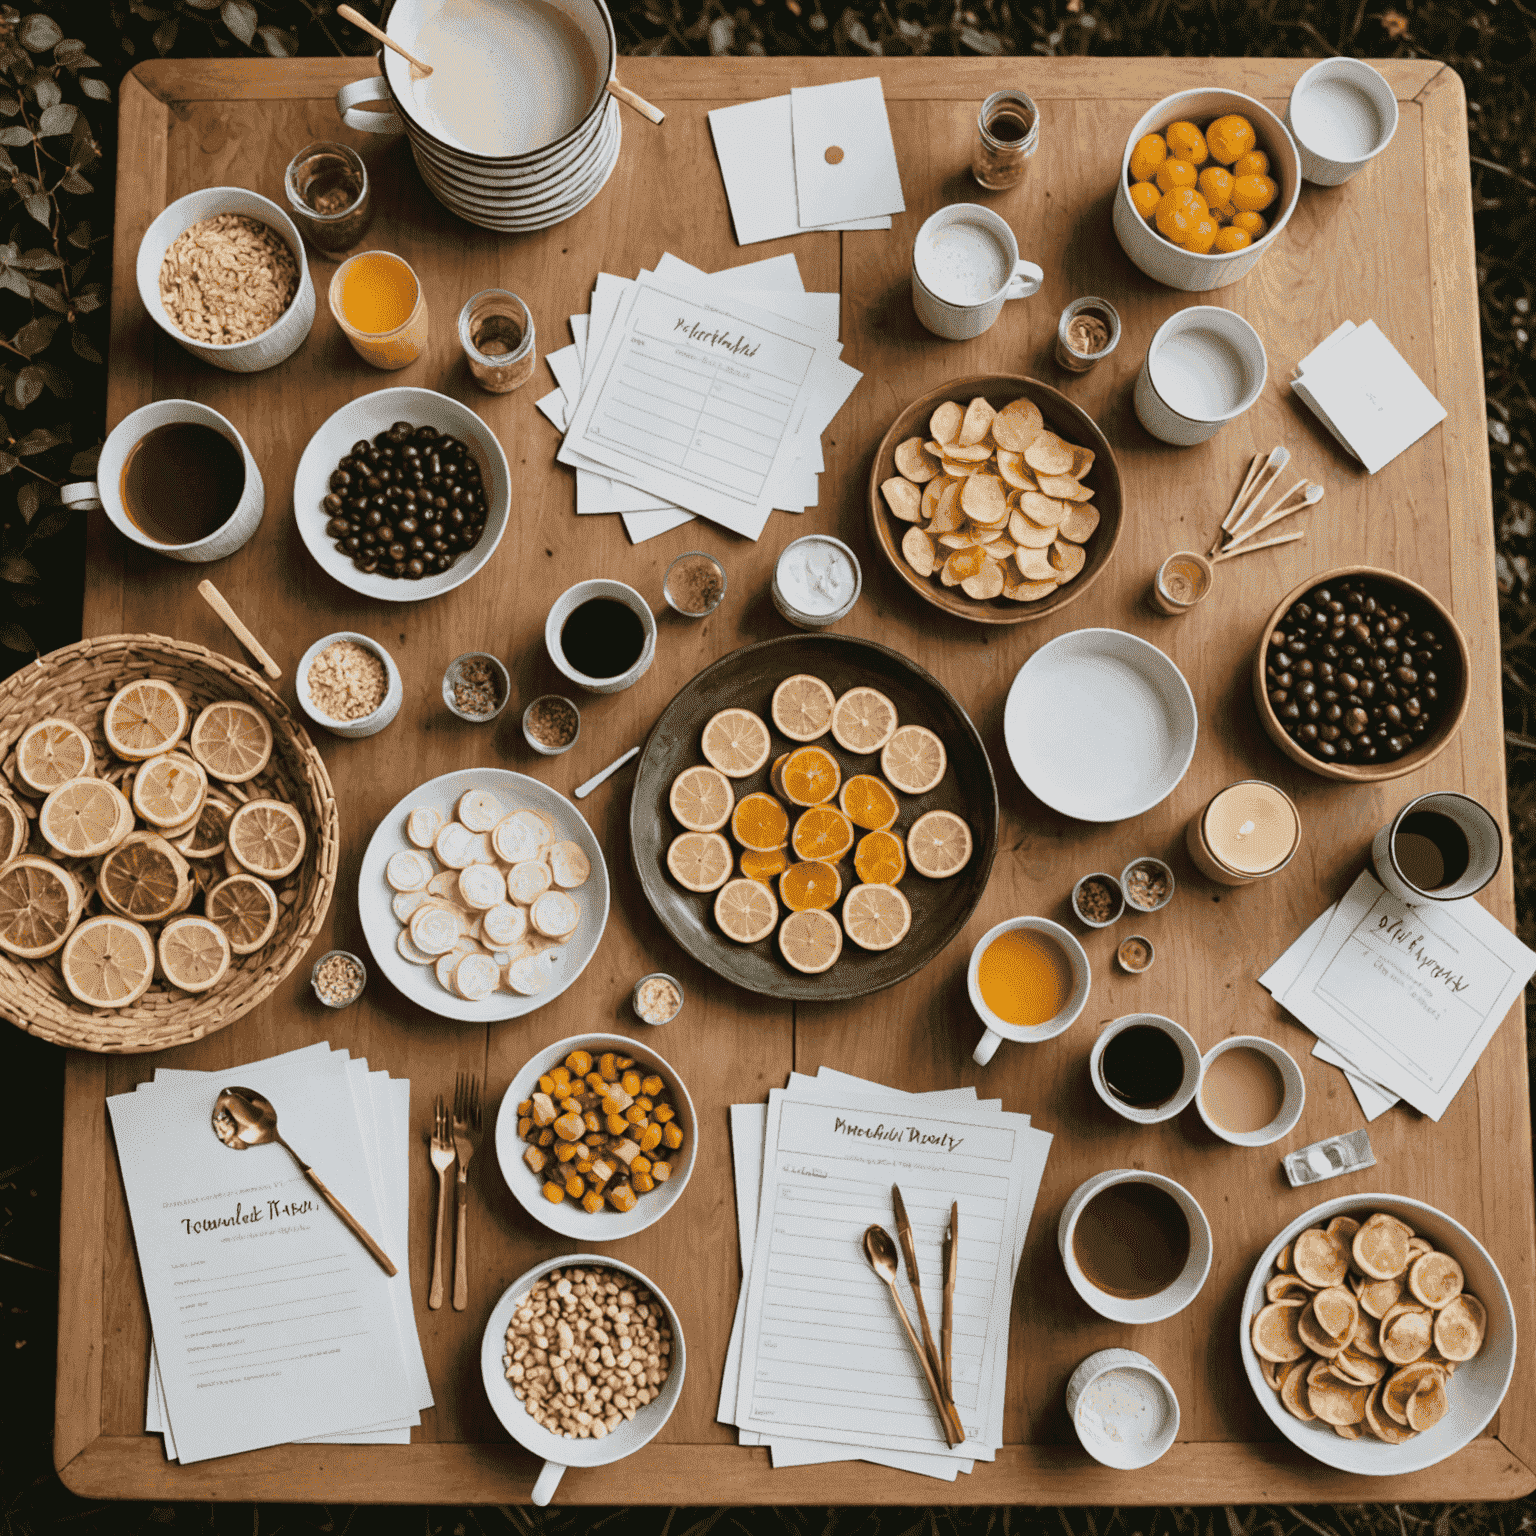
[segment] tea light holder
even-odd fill
[[[1115,350],[1121,335],[1121,320],[1113,305],[1099,297],[1086,297],[1075,300],[1065,307],[1059,319],[1055,355],[1058,365],[1071,372],[1086,373]],[[1084,315],[1100,319],[1108,329],[1108,340],[1097,351],[1087,352],[1078,348],[1071,339],[1074,321]]]
[[[458,319],[458,334],[471,376],[480,387],[490,393],[509,393],[521,387],[532,378],[537,358],[536,329],[531,312],[519,295],[503,290],[489,289],[476,294],[463,306]]]
[[[1158,612],[1173,617],[1185,615],[1207,596],[1212,589],[1214,578],[1214,564],[1207,555],[1190,551],[1178,551],[1168,556],[1157,571],[1151,590],[1151,602]]]
[[[398,714],[403,702],[403,685],[400,672],[393,658],[381,644],[360,632],[341,631],[322,636],[304,653],[295,671],[295,693],[302,712],[313,722],[339,737],[356,739],[371,736],[387,727]],[[386,693],[378,707],[369,714],[350,720],[338,720],[325,715],[311,697],[309,675],[313,662],[333,643],[350,641],[375,655],[383,664],[386,674]]]
[[[683,618],[693,620],[706,618],[720,606],[726,594],[727,578],[723,565],[708,552],[694,550],[679,554],[667,567],[663,582],[663,595],[669,607]],[[712,596],[706,599],[705,606],[692,608],[685,605],[686,585],[695,572],[705,579],[698,583],[702,592],[707,590],[708,580],[712,576],[717,583]]]

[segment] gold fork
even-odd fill
[[[448,1112],[443,1096],[439,1095],[435,1101],[434,1127],[430,1142],[431,1162],[439,1177],[439,1193],[429,1305],[430,1309],[440,1309],[444,1300],[443,1251],[448,1199],[448,1175],[455,1162],[456,1152],[451,1136]]]
[[[453,1308],[463,1311],[468,1305],[467,1230],[467,1170],[481,1134],[481,1101],[478,1074],[457,1074],[452,1123],[454,1145],[458,1161],[457,1186],[457,1228]]]

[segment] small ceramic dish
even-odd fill
[[[1135,934],[1121,940],[1116,952],[1116,961],[1122,971],[1130,975],[1142,975],[1151,969],[1155,961],[1155,945],[1143,935]]]
[[[1119,884],[1127,907],[1139,913],[1151,913],[1161,910],[1171,902],[1176,884],[1172,869],[1163,861],[1151,856],[1142,856],[1129,862],[1120,875]],[[1167,881],[1167,891],[1151,904],[1142,904],[1134,899],[1129,882],[1130,876],[1136,870],[1144,870],[1153,875],[1162,875]]]
[[[362,959],[353,952],[338,949],[329,951],[319,957],[312,968],[311,985],[317,999],[323,1006],[334,1009],[342,1009],[350,1006],[360,998],[367,985],[367,969]],[[352,962],[358,969],[359,979],[355,990],[343,1000],[330,1000],[322,993],[319,983],[321,967],[334,958],[340,958]]]
[[[470,652],[455,658],[445,670],[442,681],[442,695],[445,706],[457,718],[472,724],[485,724],[494,721],[504,710],[510,698],[511,682],[507,668],[498,658],[488,653]],[[473,713],[462,708],[455,702],[455,689],[464,679],[464,668],[470,661],[488,664],[492,674],[491,686],[494,694],[494,705],[487,713]]]
[[[1080,878],[1073,888],[1071,903],[1074,916],[1087,927],[1100,929],[1112,926],[1124,914],[1125,904],[1123,890],[1115,877],[1103,872],[1092,872]],[[1090,918],[1083,910],[1082,899],[1084,889],[1090,882],[1099,882],[1110,895],[1114,905],[1110,915],[1101,919]]]
[[[522,733],[527,744],[540,755],[551,756],[561,755],[575,746],[580,736],[581,720],[579,707],[572,701],[564,696],[554,694],[542,695],[530,702],[523,712],[521,723]],[[556,702],[567,705],[576,715],[576,730],[568,741],[559,745],[552,745],[539,739],[533,732],[530,724],[533,713],[539,705]]]
[[[1158,1460],[1176,1441],[1180,1420],[1179,1403],[1171,1385],[1149,1357],[1132,1350],[1113,1348],[1097,1351],[1078,1364],[1065,1389],[1067,1410],[1084,1450],[1102,1464],[1117,1470],[1137,1470]]]
[[[678,1017],[684,1005],[685,997],[683,986],[677,978],[669,973],[655,972],[641,977],[636,983],[631,996],[632,1007],[638,1020],[643,1024],[657,1027],[670,1023]],[[658,1019],[647,1018],[642,1011],[641,990],[646,983],[654,980],[667,982],[677,991],[677,1004],[667,1017]]]
[[[403,688],[400,674],[392,657],[378,642],[361,633],[343,631],[324,636],[308,648],[295,671],[295,693],[301,709],[311,721],[338,736],[349,738],[361,738],[373,735],[389,724],[399,712],[403,699]],[[351,720],[336,720],[324,714],[311,698],[308,678],[313,661],[330,645],[342,641],[351,641],[372,652],[383,662],[387,675],[387,690],[383,702],[370,714]]]

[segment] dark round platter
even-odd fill
[[[935,678],[893,650],[872,642],[835,635],[798,635],[746,645],[704,669],[680,690],[654,725],[640,757],[630,810],[631,852],[643,890],[661,922],[686,951],[716,974],[759,995],[785,1000],[836,1001],[866,996],[905,980],[926,965],[962,931],[986,887],[997,844],[998,804],[994,775],[981,738],[963,708]],[[912,928],[904,941],[886,952],[866,952],[847,940],[837,963],[820,975],[801,975],[783,962],[774,934],[754,945],[740,945],[725,937],[713,922],[714,895],[688,892],[666,870],[666,849],[681,830],[671,816],[667,798],[674,779],[687,767],[705,762],[699,745],[704,724],[718,711],[732,706],[750,709],[767,723],[774,743],[763,769],[732,784],[738,799],[756,790],[772,793],[768,772],[778,755],[796,746],[774,728],[769,711],[773,690],[782,679],[798,672],[820,676],[838,695],[859,684],[876,687],[893,701],[901,723],[923,725],[941,737],[948,755],[947,773],[935,790],[921,796],[898,795],[900,814],[893,830],[903,834],[927,810],[947,809],[964,818],[972,829],[973,849],[969,863],[950,879],[930,880],[909,868],[899,887],[912,908]],[[860,772],[879,774],[879,753],[858,757],[841,748],[829,733],[816,742],[833,754],[846,778]],[[845,882],[855,881],[849,856],[842,865]]]

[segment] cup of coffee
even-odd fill
[[[189,400],[156,401],[131,413],[109,433],[99,457],[96,480],[62,485],[60,493],[64,505],[104,510],[112,523],[131,541],[176,560],[197,563],[220,560],[236,552],[255,533],[264,513],[264,485],[256,462],[240,434],[224,416],[206,406]]]
[[[1201,1119],[1216,1136],[1236,1146],[1255,1147],[1268,1145],[1286,1136],[1299,1121],[1305,1104],[1305,1081],[1297,1062],[1280,1046],[1259,1036],[1234,1036],[1220,1042],[1205,1054],[1197,1106]]]
[[[1476,800],[1455,791],[1430,792],[1409,802],[1373,839],[1371,851],[1375,873],[1387,891],[1405,904],[1452,901],[1475,895],[1491,881],[1502,863],[1503,835],[1496,819]]]
[[[1058,1247],[1067,1275],[1077,1293],[1096,1313],[1115,1322],[1134,1324],[1162,1321],[1180,1312],[1198,1295],[1211,1268],[1213,1247],[1210,1225],[1198,1202],[1182,1185],[1158,1173],[1122,1168],[1101,1173],[1086,1181],[1069,1197],[1058,1222]]]
[[[1201,1083],[1202,1059],[1198,1045],[1187,1031],[1170,1019],[1155,1014],[1134,1014],[1115,1019],[1101,1032],[1089,1057],[1089,1070],[1094,1089],[1106,1105],[1125,1118],[1139,1124],[1155,1124],[1175,1117],[1194,1099]]]
[[[1134,406],[1138,419],[1151,435],[1172,446],[1192,446],[1212,438],[1226,423],[1246,412],[1259,398],[1267,378],[1267,354],[1257,333],[1243,317],[1216,306],[1196,305],[1177,312],[1157,330],[1148,349],[1134,389]]]
[[[986,1030],[972,1055],[977,1064],[986,1065],[1004,1039],[1031,1044],[1055,1037],[1071,1026],[1085,1006],[1091,982],[1089,961],[1079,942],[1066,928],[1046,918],[1021,917],[1001,922],[988,931],[972,950],[968,972],[969,997]]]
[[[624,583],[607,579],[593,579],[578,583],[560,596],[548,612],[545,629],[546,648],[553,663],[565,678],[590,692],[608,694],[626,690],[648,670],[654,658],[657,630],[654,614],[639,593]]]
[[[1006,222],[991,209],[963,202],[940,210],[923,223],[914,242],[912,280],[913,305],[920,322],[933,333],[950,341],[978,337],[996,322],[1005,301],[1032,296],[1042,286],[1044,274],[1037,265],[1020,259],[1016,238]]]

